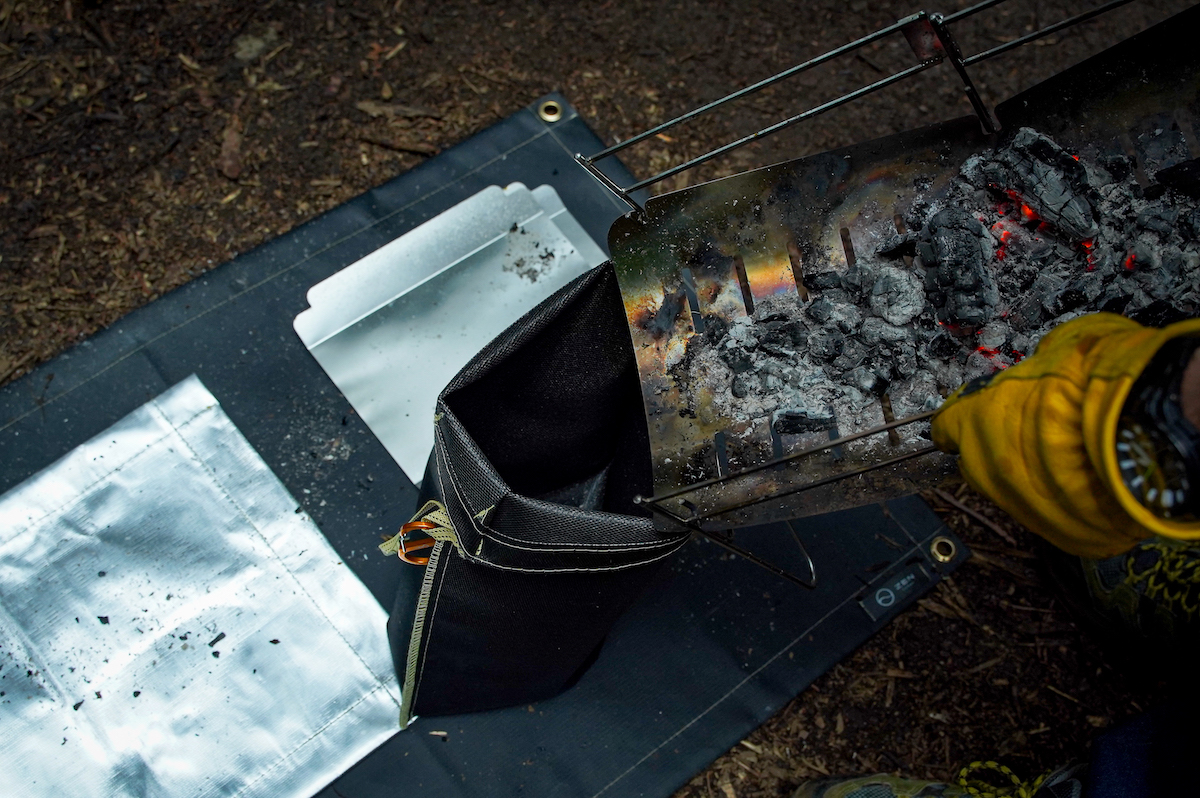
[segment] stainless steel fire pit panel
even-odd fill
[[[575,277],[606,259],[604,254],[563,205],[556,192],[548,185],[531,190],[516,182],[504,189],[493,185],[315,286],[307,293],[311,308],[296,317],[294,327],[312,354],[414,483],[420,483],[433,442],[433,415],[436,397],[448,382],[484,345],[536,304]]]

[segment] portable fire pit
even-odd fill
[[[1177,18],[1175,47],[1129,40],[1093,59],[1088,70],[1065,74],[997,107],[998,125],[980,100],[965,67],[1118,5],[1104,6],[965,59],[949,34],[948,24],[998,4],[992,0],[946,17],[923,12],[603,151],[591,161],[886,35],[905,35],[919,61],[915,66],[629,187],[635,190],[946,60],[954,66],[977,115],[762,169],[656,197],[639,208],[621,187],[605,182],[634,207],[609,233],[636,354],[650,430],[656,496],[643,500],[667,524],[681,524],[729,543],[723,529],[839,509],[926,487],[955,466],[928,441],[928,418],[958,385],[1019,362],[1053,326],[1083,313],[1105,310],[1160,324],[1191,314],[1200,303],[1199,147],[1193,122],[1200,111],[1200,65],[1185,33],[1200,25],[1196,8]]]

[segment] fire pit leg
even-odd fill
[[[964,91],[986,134],[994,134],[998,129],[964,65],[962,55],[955,39],[940,14],[931,14],[930,21],[945,49],[948,58],[964,85]]]

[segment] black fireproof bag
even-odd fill
[[[650,452],[637,370],[615,273],[608,263],[581,276],[536,307],[481,351],[440,394],[435,417],[436,444],[421,491],[440,505],[423,505],[438,527],[427,566],[408,566],[389,624],[389,638],[403,690],[402,726],[418,715],[447,715],[524,704],[555,695],[570,686],[593,661],[608,630],[670,554],[686,542],[687,534],[657,532],[648,514],[633,504],[634,495],[651,493]]]

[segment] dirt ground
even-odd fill
[[[0,383],[9,381],[150,300],[421,162],[555,89],[563,92],[601,135],[611,142],[883,26],[921,7],[910,3],[850,2],[726,4],[711,2],[536,2],[517,7],[495,2],[404,0],[117,2],[110,0],[0,0],[0,346]],[[985,526],[940,497],[930,498],[979,553],[949,582],[893,624],[679,792],[679,796],[782,796],[805,777],[885,770],[945,779],[971,758],[1003,757],[1027,775],[1086,755],[1091,736],[1152,703],[1161,687],[1116,671],[1079,631],[1033,567],[1032,538],[976,496],[963,492],[961,500],[995,521]],[[896,36],[626,152],[622,157],[640,177],[911,64],[911,51]],[[968,113],[959,85],[944,66],[668,182],[666,189]],[[981,94],[992,104],[1189,5],[1154,0],[1131,5],[974,68]],[[1014,0],[956,27],[964,51],[977,52],[1084,9],[1088,4]]]

